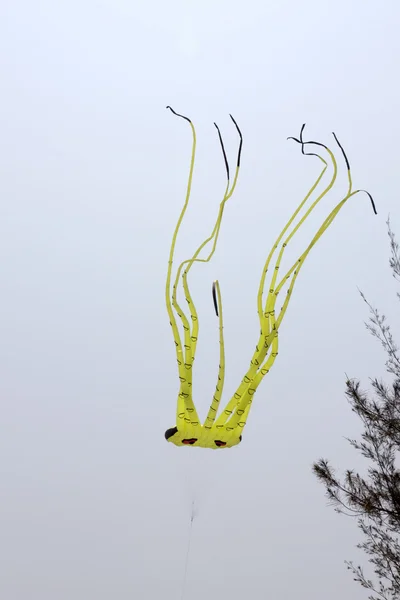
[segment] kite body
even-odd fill
[[[208,262],[214,253],[217,243],[225,205],[234,192],[239,174],[242,143],[242,136],[236,121],[231,117],[240,138],[235,175],[231,186],[229,166],[219,128],[216,124],[227,173],[227,185],[213,230],[198,248],[192,257],[179,265],[171,293],[172,266],[177,235],[189,202],[194,166],[196,143],[195,129],[190,119],[175,112],[171,107],[167,107],[176,115],[186,120],[190,125],[193,137],[192,152],[186,198],[173,235],[169,258],[166,285],[166,305],[174,338],[180,385],[177,402],[176,425],[165,432],[165,439],[177,446],[193,446],[212,449],[230,448],[240,443],[255,393],[264,376],[269,372],[278,354],[278,337],[281,324],[289,303],[297,277],[309,252],[329,226],[347,201],[362,190],[353,190],[349,163],[345,152],[334,134],[335,139],[343,155],[347,167],[348,185],[347,193],[326,218],[302,253],[283,276],[279,275],[282,257],[290,241],[315,207],[334,186],[337,176],[337,164],[333,152],[321,142],[303,142],[303,125],[299,138],[288,138],[300,143],[303,155],[315,156],[324,164],[322,171],[281,232],[271,249],[262,271],[257,297],[257,309],[260,327],[260,334],[248,369],[233,396],[220,412],[220,407],[225,375],[225,362],[221,292],[218,281],[213,282],[212,292],[215,310],[219,320],[220,356],[216,389],[206,419],[201,424],[193,399],[193,364],[196,352],[199,328],[198,316],[188,285],[188,273],[195,262]],[[327,154],[334,172],[326,185],[307,209],[306,204],[323,179],[328,167],[328,160],[316,153],[308,153],[303,150],[308,144],[322,148]],[[186,315],[177,300],[177,288],[180,277],[190,316]],[[198,258],[201,252],[208,244],[212,244],[210,252],[206,258]],[[266,278],[271,266],[272,258],[277,250],[277,256],[271,272],[270,281],[266,286]],[[281,307],[276,309],[278,295],[287,287]],[[295,219],[304,207],[306,212],[295,225]],[[177,316],[181,324],[182,338],[178,327]],[[367,191],[375,213],[375,206],[372,198]],[[264,299],[265,287],[268,291]]]
[[[195,425],[184,422],[184,424],[170,429],[166,431],[165,436],[168,441],[178,446],[195,445],[199,447],[214,449],[232,447],[240,443],[242,438],[240,428],[228,428],[225,426],[216,427],[215,425],[208,428],[199,424]]]

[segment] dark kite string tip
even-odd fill
[[[366,193],[368,196],[371,202],[372,207],[375,214],[376,215],[378,214],[376,208],[375,203],[372,196],[368,191],[364,190],[359,190],[362,192]]]
[[[243,139],[242,133],[236,121],[232,115],[232,114],[229,113],[229,115],[235,126],[240,138],[240,142],[238,151],[237,162],[237,168],[241,167],[240,166],[241,156],[242,149]]]
[[[168,105],[168,106],[165,107],[170,110],[173,114],[183,119],[184,119],[190,123],[191,123],[191,120],[187,117],[181,114],[176,112],[172,107]]]
[[[214,307],[216,314],[217,318],[219,316],[218,309],[217,297],[216,292],[216,282],[213,282],[212,287],[212,294]]]
[[[350,171],[350,166],[348,158],[344,150],[335,133],[336,132],[332,132],[332,136],[333,135],[335,140],[341,151],[345,160],[348,171]]]
[[[230,174],[229,165],[222,137],[220,130],[217,124],[214,121],[214,124],[217,130],[221,148],[223,155],[225,165],[226,169],[227,177],[228,183],[230,179]]]

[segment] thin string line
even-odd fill
[[[190,523],[189,536],[187,550],[186,554],[185,565],[183,581],[182,589],[181,600],[185,600],[184,599],[186,584],[189,557],[191,544],[192,531],[194,516],[194,500],[192,503],[192,509]]]

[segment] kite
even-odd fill
[[[273,365],[278,354],[278,334],[291,297],[297,277],[310,251],[338,214],[347,201],[360,192],[366,193],[370,199],[374,213],[377,214],[372,196],[365,190],[353,190],[349,159],[334,132],[333,137],[341,152],[347,169],[348,187],[346,194],[325,219],[303,252],[283,276],[279,275],[282,257],[290,241],[316,206],[334,186],[338,171],[336,159],[332,151],[323,143],[303,140],[304,124],[298,138],[292,137],[288,138],[300,144],[303,155],[317,157],[323,164],[320,174],[279,235],[272,247],[263,268],[257,296],[257,309],[260,327],[260,335],[248,369],[236,391],[223,410],[218,414],[223,390],[225,373],[225,358],[221,293],[218,281],[213,281],[212,294],[215,311],[219,321],[219,333],[220,355],[217,381],[214,395],[205,420],[201,424],[193,398],[193,364],[195,359],[199,328],[198,315],[188,285],[188,275],[194,263],[210,261],[216,248],[225,206],[233,194],[239,175],[243,138],[235,119],[230,115],[239,136],[239,144],[235,174],[231,185],[229,164],[219,126],[214,123],[218,133],[227,175],[227,183],[212,233],[201,244],[191,258],[179,264],[171,292],[172,267],[177,236],[188,205],[191,191],[196,149],[196,133],[192,121],[187,117],[176,112],[169,106],[172,113],[188,122],[192,132],[192,148],[186,198],[173,234],[168,263],[165,294],[166,304],[174,339],[180,384],[177,402],[176,425],[165,432],[166,440],[178,446],[192,446],[215,449],[232,447],[240,443],[256,390]],[[330,164],[334,169],[329,181],[295,226],[294,221],[322,180]],[[190,314],[190,321],[177,300],[177,288],[181,276],[184,293]],[[264,303],[267,272],[269,273],[272,257],[279,248]],[[281,308],[276,311],[277,297],[286,284],[288,288]],[[317,152],[305,152],[305,146],[321,147],[328,155],[327,160]],[[201,252],[208,243],[212,243],[211,250],[206,258],[198,258]],[[180,335],[176,315],[179,319],[183,330],[183,341]]]

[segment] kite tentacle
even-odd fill
[[[240,418],[252,402],[252,398],[263,378],[270,370],[276,358],[277,354],[274,350],[274,343],[278,338],[279,327],[286,312],[294,286],[295,282],[306,257],[319,238],[333,220],[350,196],[346,196],[335,208],[326,220],[306,250],[293,266],[277,288],[274,295],[277,296],[281,288],[287,279],[292,275],[291,282],[277,320],[274,325],[276,329],[276,334],[272,342],[272,349],[271,353],[255,375],[251,382],[243,392],[240,400],[227,423],[227,427],[233,428],[237,426],[244,427],[246,421]],[[271,342],[267,340],[266,344],[270,347]],[[357,193],[353,192],[351,196]]]
[[[337,164],[334,156],[330,149],[323,145],[316,142],[303,142],[302,137],[299,141],[302,145],[303,154],[315,156],[319,158],[325,165],[323,170],[303,201],[293,215],[288,224],[292,223],[295,217],[303,206],[320,181],[328,166],[326,161],[319,154],[313,153],[305,153],[303,148],[305,144],[317,144],[322,146],[328,151],[333,167],[333,173],[329,183],[312,204],[288,236],[283,241],[274,269],[263,315],[265,319],[266,325],[260,329],[265,341],[270,334],[269,321],[271,314],[275,314],[276,294],[275,286],[283,254],[287,247],[290,241],[317,205],[326,195],[332,188],[337,178]],[[257,357],[258,364],[264,360],[268,346],[264,343]],[[297,262],[283,279],[283,282],[287,280],[294,269]],[[263,270],[263,278],[265,282],[265,269]],[[288,229],[286,225],[283,233]],[[279,238],[282,239],[282,233]],[[267,268],[270,259],[267,262]],[[279,289],[283,286],[280,285]]]
[[[189,265],[185,270],[182,277],[185,297],[189,307],[192,323],[192,330],[190,336],[192,355],[192,363],[194,360],[197,346],[199,325],[197,311],[190,293],[187,281],[187,275],[188,271],[194,262],[208,262],[214,252],[218,235],[220,225],[222,218],[224,204],[226,200],[226,194],[225,194],[218,213],[217,220],[211,235],[199,246],[192,258],[184,261],[180,264],[177,272],[173,289],[173,304],[183,312],[178,303],[176,297],[176,292],[179,279],[183,268],[187,265]],[[214,238],[215,237],[213,248],[207,259],[198,259],[197,257],[206,244]]]
[[[337,165],[333,154],[327,147],[322,146],[328,150],[333,164],[334,170],[330,181],[283,243],[276,262],[264,310],[261,304],[261,328],[259,341],[250,363],[250,366],[233,396],[218,420],[217,424],[223,424],[230,420],[236,407],[240,404],[240,411],[245,410],[242,406],[244,393],[248,403],[255,391],[252,382],[270,351],[274,359],[263,368],[264,374],[269,371],[278,353],[278,345],[277,332],[278,326],[275,322],[275,307],[276,301],[275,288],[276,280],[282,256],[287,244],[314,208],[329,191],[333,186],[337,177]],[[320,182],[328,166],[326,161],[319,154],[305,153],[303,148],[304,144],[313,142],[303,142],[302,136],[298,142],[302,144],[303,154],[317,156],[325,165],[318,178],[288,222],[275,243],[266,261],[261,278],[261,284],[265,286],[265,280],[270,261],[284,234],[290,226],[302,207]],[[259,287],[258,297],[258,308],[262,300],[263,287]],[[284,282],[288,279],[297,262],[285,277]]]
[[[184,315],[177,309],[177,313],[181,321],[185,331],[185,354],[183,351],[182,344],[175,316],[173,310],[174,306],[173,297],[171,303],[171,278],[173,261],[177,237],[184,216],[187,209],[190,197],[194,168],[196,148],[196,134],[194,126],[190,119],[176,112],[169,105],[168,107],[173,114],[189,122],[192,132],[192,148],[188,180],[185,201],[177,222],[172,239],[169,257],[166,283],[165,296],[167,309],[174,338],[180,383],[180,390],[178,395],[177,416],[177,421],[185,418],[187,411],[193,414],[194,420],[198,422],[198,417],[193,403],[191,390],[192,384],[191,364],[188,370],[187,356],[188,336],[185,328],[186,324]]]
[[[260,323],[261,326],[265,325],[264,318],[264,313],[262,305],[262,298],[265,286],[265,281],[271,259],[282,238],[298,214],[319,184],[325,174],[328,164],[320,155],[313,153],[305,153],[304,151],[303,132],[305,127],[304,123],[300,132],[300,137],[299,139],[292,137],[288,138],[296,141],[302,145],[302,153],[305,155],[317,156],[325,165],[317,179],[284,227],[274,244],[267,258],[263,269],[258,291],[257,300],[257,307]]]
[[[222,395],[225,377],[225,352],[224,345],[223,324],[222,301],[219,282],[215,281],[212,288],[214,307],[219,320],[219,335],[220,355],[218,375],[218,378],[216,386],[216,390],[204,424],[204,427],[208,429],[214,424]]]
[[[197,344],[199,324],[196,310],[188,287],[187,278],[189,272],[194,262],[200,262],[205,263],[210,261],[215,251],[218,240],[225,205],[232,195],[236,187],[239,173],[241,153],[243,140],[241,132],[234,118],[230,115],[239,134],[240,140],[237,159],[236,169],[234,179],[230,189],[230,176],[229,165],[226,154],[222,137],[219,129],[216,123],[214,123],[217,130],[225,164],[227,176],[227,186],[222,200],[214,227],[209,237],[204,240],[191,258],[182,262],[178,269],[175,281],[176,286],[183,267],[189,265],[185,269],[182,277],[185,297],[190,309],[193,326],[191,337],[192,347],[192,356],[194,361]],[[198,256],[204,247],[213,240],[212,248],[207,258],[199,259]]]
[[[345,196],[332,210],[326,218],[303,253],[298,260],[292,267],[277,287],[274,294],[277,296],[282,288],[285,282],[293,272],[293,277],[287,295],[289,297],[293,289],[294,283],[298,275],[299,271],[311,249],[330,225],[346,202],[352,197],[358,193],[363,192],[367,194],[371,202],[374,213],[377,214],[375,205],[372,197],[370,193],[363,190],[352,191],[352,180],[349,162],[347,157],[335,134],[333,134],[343,154],[346,163],[348,176],[348,189]],[[277,322],[278,329],[285,313],[289,299],[287,298],[280,312]],[[297,269],[295,267],[299,265]],[[328,149],[329,152],[333,155]]]
[[[273,273],[265,308],[265,313],[270,314],[272,310],[275,310],[276,299],[278,294],[276,288],[276,281],[281,262],[282,256],[290,241],[317,205],[333,187],[337,177],[337,163],[334,155],[328,147],[323,146],[329,154],[333,167],[333,173],[330,181],[326,188],[322,192],[311,205],[303,216],[291,232],[285,239],[280,250]],[[288,272],[278,286],[281,290],[282,285],[290,276],[298,261],[295,264]],[[314,153],[308,153],[308,155],[316,156],[327,165],[326,161],[320,156]],[[312,143],[316,142],[304,142],[301,140],[302,145]]]
[[[358,193],[363,192],[367,193],[372,205],[375,214],[377,214],[375,205],[372,196],[364,190],[358,190],[352,191],[352,181],[349,163],[346,154],[335,136],[337,142],[343,153],[346,162],[348,174],[348,190],[345,196],[332,210],[326,218],[303,253],[281,281],[274,292],[273,306],[275,307],[276,300],[279,293],[285,283],[292,274],[292,277],[289,288],[274,327],[276,327],[276,339],[280,325],[285,314],[291,297],[295,282],[307,256],[316,243],[331,224],[346,202],[352,197]],[[251,383],[246,389],[236,409],[227,424],[227,428],[233,428],[237,426],[244,427],[246,421],[242,416],[247,409],[247,415],[254,394],[265,375],[268,373],[275,360],[277,353],[272,352],[270,356],[257,373]],[[327,148],[333,159],[333,153]]]
[[[166,293],[167,308],[174,337],[176,347],[179,375],[181,384],[178,399],[177,419],[184,418],[187,423],[198,423],[199,419],[192,398],[192,369],[197,345],[198,333],[198,315],[190,293],[187,281],[187,276],[193,262],[208,262],[214,253],[218,239],[225,203],[232,195],[237,183],[242,145],[242,134],[234,118],[230,115],[240,136],[236,173],[230,190],[229,167],[220,131],[216,124],[226,167],[228,180],[227,186],[212,233],[200,246],[192,258],[183,262],[179,265],[172,291],[172,303],[170,297],[170,288],[173,256],[178,232],[189,201],[194,167],[196,143],[196,136],[194,127],[190,119],[174,111],[171,107],[167,107],[176,115],[188,121],[192,128],[193,138],[192,155],[185,203],[180,215],[174,234],[171,247],[167,278]],[[188,320],[177,300],[177,287],[182,270],[185,265],[188,265],[182,276],[185,298],[189,306],[192,323],[192,332]],[[214,239],[212,250],[206,259],[197,259],[198,255],[208,242]],[[172,306],[181,320],[184,332],[184,344],[183,348]]]

